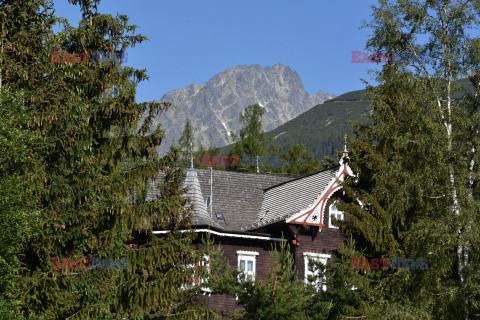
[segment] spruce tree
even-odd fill
[[[237,299],[239,305],[243,306],[243,310],[234,314],[233,319],[259,319],[263,320],[272,319],[325,319],[325,311],[328,310],[329,303],[315,301],[314,297],[315,289],[306,286],[297,278],[294,263],[294,258],[287,243],[282,241],[278,247],[273,246],[270,255],[270,271],[266,280],[243,281],[240,272],[231,268],[220,255],[220,250],[212,251],[211,267],[212,273],[209,279],[209,286],[216,293],[225,293]]]
[[[44,96],[40,85],[46,69],[40,58],[44,53],[44,39],[49,37],[49,29],[58,20],[46,11],[45,7],[52,6],[48,1],[43,7],[44,1],[0,1],[0,112],[2,117],[0,127],[0,157],[2,181],[0,188],[0,217],[2,230],[0,256],[0,317],[7,319],[22,319],[23,315],[17,311],[21,308],[22,300],[19,296],[24,293],[19,283],[22,279],[23,262],[20,253],[28,244],[29,238],[38,231],[40,211],[36,207],[33,195],[37,185],[33,180],[34,174],[41,174],[44,169],[38,162],[33,150],[42,138],[41,132],[33,129],[32,122],[40,119],[32,110],[31,104],[34,100],[39,105]],[[48,85],[44,82],[43,87]]]
[[[242,128],[241,128],[238,136],[233,132],[230,133],[232,140],[236,142],[231,150],[229,155],[233,155],[238,156],[240,160],[238,168],[231,168],[234,169],[243,169],[252,172],[256,172],[256,157],[266,156],[270,153],[267,148],[268,144],[274,139],[266,137],[262,125],[261,119],[265,112],[264,108],[255,103],[254,105],[250,105],[240,114],[239,119],[242,124]],[[246,159],[246,163],[242,163],[242,159]]]
[[[302,175],[307,175],[316,172],[320,171],[320,164],[319,160],[313,159],[309,150],[307,150],[303,144],[293,144],[290,149],[285,151],[280,155],[280,159],[284,165],[284,172],[291,174]]]
[[[0,236],[0,319],[20,319],[21,315],[15,312],[18,306],[18,301],[15,297],[19,294],[19,289],[17,284],[20,265],[19,255],[19,248],[25,245],[26,240],[35,227],[35,223],[28,218],[35,215],[35,211],[31,202],[31,189],[29,183],[29,177],[33,170],[34,160],[28,152],[35,142],[35,137],[33,133],[18,125],[17,118],[12,118],[12,112],[17,116],[25,116],[21,101],[25,98],[22,92],[13,93],[3,88],[0,92],[0,228],[3,231]]]
[[[19,264],[19,271],[9,295],[16,315],[31,319],[111,319],[123,316],[131,319],[172,317],[201,318],[209,315],[190,300],[178,298],[191,292],[178,283],[187,283],[192,271],[181,266],[181,261],[195,259],[195,255],[189,257],[191,236],[174,231],[188,222],[182,208],[183,200],[178,195],[179,173],[174,167],[175,152],[160,160],[155,148],[160,145],[164,132],[159,126],[150,133],[153,117],[172,106],[167,102],[135,102],[135,85],[147,78],[146,71],[120,66],[119,60],[81,61],[78,54],[89,54],[93,52],[120,53],[147,39],[141,35],[132,35],[137,27],[129,24],[126,15],[113,16],[97,12],[98,1],[69,1],[80,6],[83,16],[77,29],[52,14],[52,1],[26,0],[21,1],[2,1],[0,8],[2,35],[0,66],[2,108],[11,107],[8,125],[15,128],[1,135],[19,134],[12,142],[25,143],[25,149],[11,148],[12,159],[21,165],[17,175],[12,175],[12,179],[17,179],[21,194],[13,196],[11,203],[25,202],[20,208],[1,212],[16,221],[27,220],[25,240],[18,241],[18,262],[10,260],[11,244],[1,255],[11,265]],[[144,189],[148,180],[156,176],[160,169],[168,167],[174,174],[173,183],[162,200],[139,204],[137,191]],[[133,250],[127,248],[126,243],[137,234],[148,235],[153,228],[167,226],[173,231],[165,240],[154,239],[149,247]],[[113,259],[128,258],[128,270],[117,270],[111,265],[105,269],[84,269],[71,259],[96,258]],[[55,35],[51,29],[56,22],[62,23],[63,29]],[[54,256],[62,258],[59,271],[52,263]],[[181,249],[185,252],[180,261],[177,254]],[[62,52],[60,61],[55,52]],[[2,142],[2,149],[9,145]],[[146,114],[142,124],[139,120]]]
[[[196,147],[195,139],[195,135],[196,129],[188,118],[187,119],[185,125],[184,130],[179,140],[179,146],[182,152],[182,166],[190,166],[190,157],[194,155],[194,151]]]
[[[338,250],[332,252],[332,258],[324,265],[318,261],[311,261],[314,270],[317,274],[317,279],[313,276],[313,280],[317,282],[315,286],[309,285],[309,290],[305,293],[312,298],[310,309],[311,309],[311,319],[361,319],[371,316],[372,304],[378,296],[372,275],[372,270],[364,270],[360,273],[357,272],[356,266],[352,266],[352,260],[362,256],[364,253],[355,249],[355,241],[351,239],[346,239],[346,243],[340,244]],[[322,285],[328,285],[327,290],[321,290]],[[369,276],[365,276],[366,272]]]
[[[204,256],[208,254],[209,246],[197,251],[191,243],[197,235],[192,232],[182,233],[191,226],[191,207],[185,208],[187,199],[182,195],[187,191],[181,187],[185,174],[183,170],[175,166],[180,156],[180,150],[173,147],[164,159],[164,181],[158,185],[160,196],[155,206],[151,206],[151,214],[156,216],[154,225],[144,225],[137,237],[142,240],[138,248],[129,254],[129,261],[132,261],[131,272],[123,274],[119,291],[118,311],[122,316],[135,317],[139,319],[212,319],[214,315],[213,311],[207,310],[197,303],[196,298],[201,289],[197,286],[192,286],[193,279],[203,270],[194,268]],[[152,228],[171,231],[163,237],[152,236],[149,232]],[[143,206],[149,205],[145,202]]]

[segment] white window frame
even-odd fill
[[[337,208],[336,205],[339,203],[336,201],[334,202],[332,202],[329,206],[329,227],[332,228],[337,229],[340,227],[333,225],[331,218],[334,214],[336,219],[337,217],[337,220],[344,220],[344,213]],[[340,216],[340,219],[336,216]],[[335,210],[332,209],[335,208]]]
[[[206,286],[205,284],[207,283],[207,279],[199,277],[198,273],[197,268],[201,266],[206,266],[207,273],[210,273],[210,257],[207,255],[203,255],[200,261],[198,261],[195,265],[191,263],[187,264],[187,269],[193,269],[193,273],[192,274],[193,278],[191,281],[185,288],[191,288],[196,286],[200,286],[201,290],[205,292],[211,292],[211,289]]]
[[[259,254],[259,252],[253,251],[247,251],[239,250],[237,251],[238,261],[237,266],[237,270],[242,273],[239,274],[239,280],[242,281],[246,281],[249,276],[251,281],[255,281],[256,273],[256,258]],[[242,266],[241,262],[245,260],[244,266],[248,266],[248,262],[252,262],[252,271],[249,271],[243,272],[241,265]]]
[[[308,264],[312,261],[318,261],[325,265],[326,265],[327,261],[331,258],[331,254],[325,254],[309,252],[303,252],[304,259],[305,279],[305,285],[313,285],[317,287],[317,290],[321,289],[326,292],[326,284],[321,285],[321,283],[325,281],[325,276],[318,277],[320,270],[311,271]],[[311,283],[308,278],[313,275],[317,279],[315,283]]]
[[[201,267],[206,267],[205,269],[207,274],[211,273],[210,272],[210,257],[207,255],[203,255],[201,260],[199,261],[198,266]],[[198,280],[198,284],[201,288],[201,290],[207,292],[211,292],[210,288],[206,285],[208,281],[209,280],[205,277],[199,277]],[[197,280],[198,279],[194,280],[197,281]]]

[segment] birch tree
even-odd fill
[[[479,41],[474,34],[474,28],[478,26],[480,1],[389,1],[381,0],[373,10],[372,20],[364,25],[373,31],[366,47],[374,52],[385,52],[392,56],[409,56],[415,59],[393,59],[372,73],[379,83],[378,87],[367,86],[373,109],[371,127],[357,125],[357,139],[353,143],[352,167],[358,171],[359,179],[351,183],[354,191],[350,195],[363,201],[364,207],[354,204],[344,207],[352,220],[342,224],[342,231],[357,238],[357,245],[363,245],[370,255],[398,255],[407,258],[430,258],[429,271],[400,271],[382,275],[377,283],[385,289],[384,313],[394,318],[414,319],[416,311],[434,319],[447,315],[459,319],[470,319],[479,312],[478,257],[479,232],[478,227],[479,218],[478,167],[480,66]],[[404,311],[395,314],[392,309]]]

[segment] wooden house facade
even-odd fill
[[[188,169],[184,184],[188,187],[187,197],[193,208],[192,228],[201,235],[210,234],[215,244],[221,244],[223,256],[233,268],[237,268],[248,279],[265,280],[269,273],[270,251],[273,243],[287,240],[294,255],[298,277],[308,282],[308,275],[314,275],[308,263],[309,259],[319,260],[325,263],[330,258],[332,253],[343,240],[342,236],[331,220],[332,215],[339,220],[343,219],[343,213],[338,210],[335,204],[342,201],[343,194],[340,183],[348,176],[354,176],[348,165],[348,154],[346,148],[339,166],[300,178],[204,169]],[[233,297],[213,293],[206,289],[200,299],[205,302],[208,308],[216,310],[219,315],[231,314],[240,308]],[[161,174],[152,185],[146,200],[158,197],[158,190],[153,186],[162,179]],[[167,231],[157,230],[152,233],[159,235]],[[323,284],[321,289],[327,289]]]

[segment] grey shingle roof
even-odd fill
[[[257,218],[263,201],[264,189],[268,188],[293,179],[295,178],[280,176],[250,173],[244,173],[225,171],[217,171],[213,170],[213,215],[214,219],[218,213],[224,215],[225,221],[218,221],[226,230],[239,230],[244,226],[252,224]],[[205,197],[210,195],[210,171],[207,169],[199,169],[198,174],[201,187],[204,192]]]
[[[216,219],[212,219],[207,211],[205,199],[207,198],[203,195],[202,191],[196,170],[188,169],[187,172],[184,184],[183,186],[188,188],[186,196],[190,200],[186,206],[193,205],[194,211],[194,216],[192,220],[192,225],[209,225],[218,228],[223,228],[217,223]]]
[[[188,169],[184,185],[190,187],[186,195],[190,199],[189,204],[194,206],[194,217],[192,222],[194,226],[208,226],[227,231],[244,231],[253,230],[269,224],[284,220],[289,217],[312,205],[317,198],[333,179],[338,167],[299,178],[260,174],[225,171],[221,170],[212,172],[213,179],[212,216],[210,216],[210,208],[206,209],[206,200],[210,193],[210,169]],[[164,174],[161,170],[159,175],[151,185],[151,189],[147,192],[147,201],[159,195],[159,191],[153,186],[164,178]],[[217,220],[217,214],[222,214],[225,220]]]
[[[186,175],[184,183],[182,184],[182,188],[187,187],[187,191],[185,195],[189,200],[186,206],[194,206],[192,224],[195,225],[208,225],[220,229],[224,228],[217,223],[216,219],[212,219],[207,211],[204,197],[198,178],[197,171],[195,170],[188,169]],[[160,193],[156,185],[162,181],[165,176],[165,172],[160,171],[157,177],[152,181],[150,181],[150,187],[147,192],[146,201],[150,201],[159,197]]]
[[[282,220],[312,205],[316,199],[324,190],[333,179],[338,167],[336,167],[288,182],[265,190],[264,199],[256,221],[249,226],[243,228],[243,230],[249,230],[253,229]]]
[[[195,169],[194,171],[188,170],[185,185],[190,187],[186,195],[195,209],[192,223],[195,225],[206,225],[225,230],[238,231],[242,228],[255,222],[258,218],[258,214],[262,205],[265,189],[296,179],[291,177],[260,174],[213,170],[213,199],[212,204],[213,212],[212,219],[206,208],[206,199],[210,194],[210,169]],[[147,201],[159,195],[159,191],[155,188],[155,184],[160,182],[164,175],[161,171],[155,180],[156,181],[151,183],[151,187],[147,194]],[[216,214],[222,214],[226,221],[216,220]],[[193,172],[197,172],[195,177]]]

